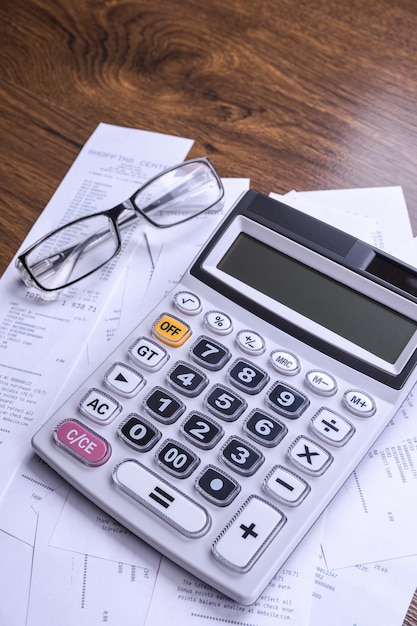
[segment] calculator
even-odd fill
[[[149,545],[211,586],[243,605],[255,602],[356,467],[399,408],[416,381],[417,335],[417,270],[350,235],[251,189],[236,202],[177,285],[64,403],[33,437],[34,450],[72,485]]]

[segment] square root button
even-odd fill
[[[251,496],[232,519],[213,544],[212,551],[214,556],[219,562],[233,570],[240,573],[248,572],[264,552],[286,521],[285,516],[277,509],[269,504],[264,500],[256,496]]]

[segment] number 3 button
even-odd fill
[[[264,461],[264,457],[262,453],[254,447],[250,445],[245,441],[237,437],[231,437],[225,444],[221,450],[220,455],[221,460],[229,467],[244,476],[249,476],[255,473],[255,472]]]

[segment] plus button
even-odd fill
[[[245,539],[249,536],[251,536],[255,538],[259,535],[255,531],[255,525],[256,524],[252,523],[248,526],[246,526],[243,524],[240,525],[240,529],[244,531],[241,538]]]

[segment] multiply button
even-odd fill
[[[333,460],[332,455],[323,448],[311,440],[300,435],[292,444],[288,451],[288,458],[295,466],[312,475],[321,475],[329,467]]]
[[[103,465],[109,458],[111,454],[111,446],[107,441],[96,433],[86,427],[77,420],[66,420],[58,424],[54,432],[54,440],[59,446],[83,463],[89,466],[94,467]]]
[[[251,496],[232,519],[214,543],[212,549],[214,557],[221,563],[235,571],[243,573],[249,571],[262,554],[285,523],[287,519],[280,511],[257,496]]]

